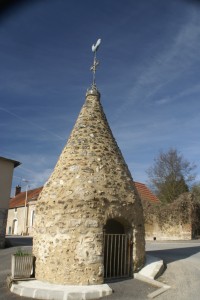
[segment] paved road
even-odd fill
[[[156,242],[158,241],[147,242],[147,252],[148,254],[162,258],[167,264],[167,268],[163,275],[158,280],[171,286],[171,289],[156,298],[159,300],[186,300],[190,299],[195,300],[200,300],[200,240],[195,241],[181,242]],[[101,298],[107,300],[146,300],[148,294],[156,289],[150,285],[149,285],[135,279],[132,279],[124,281],[108,284],[114,289],[114,293],[110,296]],[[5,278],[10,272],[10,255],[15,252],[18,247],[9,248],[0,250],[0,300],[22,300],[22,298],[13,294],[11,294],[5,285]],[[30,239],[20,238],[15,240],[10,239],[11,244],[18,245],[22,243],[23,245],[28,243],[30,245],[32,241]],[[31,249],[31,246],[22,246],[23,249]],[[24,298],[26,300],[30,300],[30,298]]]
[[[200,240],[195,241],[179,242],[162,242],[148,243],[149,254],[162,258],[166,262],[167,266],[166,270],[163,274],[158,280],[167,284],[171,286],[171,288],[163,294],[156,299],[161,300],[186,300],[190,299],[195,300],[200,300]]]

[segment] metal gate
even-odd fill
[[[131,275],[131,249],[132,245],[130,236],[129,236],[125,234],[104,234],[104,278],[107,279],[121,278],[126,277],[130,277]]]

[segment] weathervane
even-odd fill
[[[94,54],[94,59],[93,64],[90,69],[93,73],[93,79],[92,88],[93,88],[97,89],[96,88],[95,76],[97,67],[99,65],[99,61],[96,58],[96,53],[98,49],[101,42],[101,39],[98,39],[95,45],[93,43],[92,47],[92,51]]]

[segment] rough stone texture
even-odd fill
[[[6,227],[7,219],[8,209],[2,208],[0,208],[0,249],[4,248],[5,244],[5,239]]]
[[[146,240],[151,240],[155,239],[160,240],[190,240],[195,237],[200,230],[199,218],[200,214],[200,203],[194,201],[192,193],[184,193],[177,198],[173,203],[167,204],[162,204],[155,205],[148,203],[147,205],[143,204],[144,209],[145,225]]]
[[[100,103],[100,94],[87,92],[86,100],[67,143],[63,150],[52,174],[43,189],[37,201],[33,250],[36,260],[36,278],[54,283],[67,284],[100,284],[104,282],[103,247],[103,229],[108,219],[115,219],[123,224],[127,232],[133,236],[133,251],[134,271],[142,267],[145,260],[144,226],[142,205],[133,183],[131,175],[113,136]]]

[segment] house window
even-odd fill
[[[12,231],[12,227],[10,226],[9,225],[8,234],[11,235]]]
[[[30,222],[30,226],[33,227],[35,214],[35,211],[31,211],[31,217]]]
[[[18,227],[18,220],[16,219],[13,220],[12,229],[12,234],[17,235]]]

